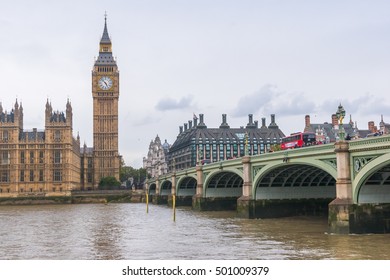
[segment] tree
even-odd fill
[[[111,176],[107,176],[102,178],[99,183],[99,189],[116,189],[122,184],[118,181],[117,181],[115,177]]]
[[[148,176],[147,173],[146,169],[142,168],[136,169],[130,166],[125,166],[125,164],[123,160],[121,165],[120,172],[120,181],[123,182],[128,182],[129,179],[132,178],[132,182],[137,188],[141,188],[143,183]],[[129,185],[128,187],[133,187]]]
[[[282,149],[281,150],[281,145],[279,144],[275,144],[271,146],[271,150],[275,152],[276,151],[281,151]]]

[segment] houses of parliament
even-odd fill
[[[112,176],[119,180],[120,158],[118,150],[118,112],[119,90],[119,73],[117,65],[112,53],[112,45],[107,28],[107,18],[105,17],[103,34],[99,44],[99,54],[93,66],[92,73],[93,123],[93,147],[80,146],[80,136],[73,137],[73,117],[71,101],[67,100],[64,111],[53,110],[52,104],[47,100],[45,110],[45,126],[43,131],[35,128],[31,130],[24,130],[23,121],[23,105],[16,100],[12,110],[5,110],[0,103],[0,196],[8,196],[33,195],[38,194],[54,196],[69,195],[71,190],[79,190],[96,189],[101,179],[105,177]]]

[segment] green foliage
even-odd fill
[[[122,184],[118,181],[117,181],[115,177],[111,176],[107,176],[102,178],[99,183],[99,189],[116,189]]]
[[[271,146],[271,150],[275,152],[276,151],[280,151],[281,149],[281,145],[279,144],[275,144]]]
[[[120,170],[120,181],[123,182],[127,181],[131,178],[132,178],[133,184],[137,186],[140,186],[145,180],[148,177],[146,169],[142,168],[136,169],[130,166],[125,166],[123,164]]]

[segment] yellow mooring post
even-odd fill
[[[173,195],[173,220],[175,223],[176,219],[176,204],[175,199],[176,201],[176,197],[177,196]]]
[[[146,191],[146,213],[148,213],[148,205],[149,201],[148,194]]]

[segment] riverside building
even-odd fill
[[[170,144],[166,141],[162,144],[159,136],[157,135],[155,139],[151,141],[148,152],[147,157],[143,157],[143,167],[152,178],[157,177],[168,172],[168,153],[170,148]]]
[[[189,121],[179,128],[179,133],[176,140],[169,149],[169,167],[171,171],[183,169],[195,166],[199,160],[203,164],[236,158],[244,156],[245,150],[245,141],[248,140],[248,151],[249,155],[256,155],[272,151],[272,146],[280,144],[284,134],[279,128],[275,121],[275,115],[271,114],[271,122],[267,127],[266,123],[266,119],[262,117],[262,125],[259,127],[258,121],[253,121],[253,115],[249,113],[247,126],[238,128],[231,128],[227,122],[227,118],[226,114],[222,114],[222,124],[217,128],[208,128],[204,121],[204,115],[200,113],[198,122],[198,117],[194,116],[193,121]]]

